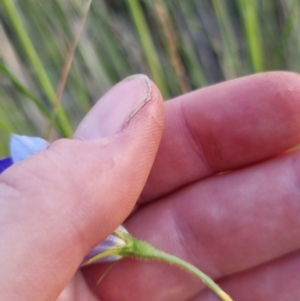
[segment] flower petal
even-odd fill
[[[13,162],[11,158],[9,156],[8,158],[0,159],[0,174],[6,169],[12,165],[13,165]]]
[[[117,254],[122,248],[126,246],[126,242],[123,238],[124,235],[128,234],[128,232],[121,224],[116,230],[101,243],[90,251],[85,257],[82,263],[82,266],[89,264],[88,262],[89,262],[98,255],[103,254],[104,256],[98,259],[92,261],[91,263],[107,262],[114,261],[118,260],[122,258],[122,256]]]
[[[50,144],[50,143],[43,139],[38,137],[22,136],[14,134],[11,135],[10,146],[10,152],[13,163],[16,163],[21,161],[32,155],[33,155],[41,151],[46,149]]]
[[[101,243],[90,251],[85,257],[83,261],[83,263],[84,263],[97,255],[102,253],[113,249],[120,248],[125,245],[125,242],[119,238],[112,234],[108,237]],[[102,258],[99,261],[95,261],[98,262],[114,261],[121,258],[121,256],[117,255],[113,255],[115,256],[110,256]]]

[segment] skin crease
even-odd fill
[[[96,282],[109,265],[103,264],[87,267],[75,273],[81,259],[88,249],[102,240],[127,216],[143,187],[138,209],[124,223],[131,234],[190,262],[217,280],[235,301],[300,300],[300,290],[294,279],[298,279],[300,261],[299,176],[300,154],[298,150],[283,153],[300,142],[300,75],[284,72],[271,72],[241,78],[195,91],[165,103],[165,124],[159,149],[155,156],[162,128],[163,110],[160,95],[152,84],[152,98],[123,131],[111,140],[59,142],[48,150],[12,167],[0,176],[1,208],[5,208],[0,214],[1,247],[0,255],[1,272],[0,291],[6,293],[4,300],[81,301],[149,300],[164,301],[214,301],[219,300],[190,275],[166,264],[125,259],[115,265],[97,287]],[[38,171],[38,181],[31,181],[29,176]],[[75,147],[77,151],[75,159],[67,156]],[[82,192],[75,187],[84,185],[88,178],[87,188]],[[16,250],[20,250],[14,258],[17,262],[9,261],[9,254],[16,254]],[[120,167],[110,160],[112,152],[116,161],[122,163]],[[29,213],[33,224],[27,225],[25,219]],[[154,156],[155,161],[145,185]],[[90,156],[84,157],[88,149]]]

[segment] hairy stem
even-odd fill
[[[168,263],[176,266],[192,274],[199,279],[206,285],[218,296],[224,301],[233,301],[231,297],[226,293],[208,276],[202,272],[197,268],[185,261],[175,256],[166,253],[155,248],[149,244],[145,242],[131,237],[131,242],[132,244],[130,249],[124,255],[130,256],[147,259],[154,259]]]

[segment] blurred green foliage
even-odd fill
[[[11,132],[48,137],[51,122],[54,128],[51,139],[63,136],[70,136],[72,131],[91,107],[113,84],[134,73],[146,73],[158,85],[166,99],[217,82],[261,71],[282,69],[296,71],[300,71],[300,41],[299,37],[300,21],[300,0],[150,0],[93,0],[90,6],[87,0],[0,0],[0,156],[7,155],[7,143]],[[58,95],[57,89],[63,81],[62,70],[70,57],[72,46],[84,21],[85,21],[71,65],[61,99]],[[87,19],[84,14],[89,7]]]

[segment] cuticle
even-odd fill
[[[126,126],[139,111],[151,100],[152,96],[152,88],[150,79],[146,76],[144,76],[142,77],[144,78],[140,77],[143,81],[146,86],[146,93],[145,97],[135,108],[131,113],[127,119],[124,126]]]

